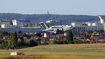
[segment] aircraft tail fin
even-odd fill
[[[47,29],[48,27],[44,22],[40,22],[39,25],[41,28],[42,29]]]

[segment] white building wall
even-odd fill
[[[90,22],[85,23],[88,25],[86,26],[82,26],[82,23],[77,24],[79,23],[74,23],[70,24],[74,27],[73,30],[76,31],[81,31],[79,30],[85,31],[87,30],[88,31],[102,30],[105,29],[104,27],[105,27],[102,23],[98,23],[96,22],[92,23]],[[80,24],[81,24],[81,25],[80,26]]]
[[[15,25],[18,27],[24,27],[22,26],[26,25],[30,26],[30,21],[22,20],[12,20],[14,26]]]
[[[102,26],[88,26],[87,25],[86,30],[92,31],[99,30],[103,30],[105,28]]]
[[[92,26],[92,23],[88,22],[87,23],[86,22],[87,26]]]
[[[103,23],[104,31],[105,29],[105,23]]]
[[[1,27],[2,28],[13,28],[13,26],[11,25],[6,24],[2,24]]]
[[[17,21],[16,20],[12,20],[13,25],[17,25]]]
[[[48,34],[48,36],[45,32],[44,34],[44,37],[53,38],[58,38],[59,40],[59,35],[55,34]]]
[[[72,29],[75,31],[81,31],[82,29],[83,33],[85,31],[92,31],[99,30],[103,30],[104,28],[104,26],[77,26]]]
[[[9,20],[0,20],[0,25],[5,24],[11,25],[10,24],[11,21]]]
[[[72,21],[71,26],[75,27],[76,26],[82,26],[82,23],[77,22],[73,22]]]

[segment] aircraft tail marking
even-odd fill
[[[39,25],[42,29],[47,29],[48,27],[44,22],[40,22]]]

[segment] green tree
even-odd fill
[[[32,35],[28,34],[30,35],[26,35],[25,33],[20,36],[25,37],[27,37],[29,40]]]
[[[19,41],[17,45],[18,46],[20,47],[21,45],[23,48],[24,44],[23,41]]]
[[[0,44],[3,44],[1,43],[5,41],[4,40],[0,40]]]
[[[33,27],[33,25],[31,21],[30,23],[30,27]]]
[[[28,25],[23,25],[23,27],[28,27]]]
[[[56,40],[54,40],[49,44],[57,44]]]
[[[37,41],[40,46],[41,44],[41,39],[39,38],[38,37]]]
[[[15,32],[13,33],[11,33],[10,36],[10,41],[9,39],[8,44],[9,48],[16,48],[18,42],[17,37],[17,33]]]
[[[14,48],[16,48],[18,42],[17,33],[15,31],[13,35],[15,36],[13,36]]]
[[[87,24],[83,23],[82,26],[87,26]]]
[[[9,33],[6,31],[1,31],[0,29],[0,38],[3,38],[3,36],[9,36]]]
[[[23,43],[23,37],[20,37],[20,38]]]
[[[91,35],[87,35],[83,38],[88,39],[92,38],[91,37]]]
[[[19,28],[15,25],[13,25],[13,28]]]
[[[72,31],[69,31],[67,35],[66,41],[67,39],[68,44],[74,44],[73,39],[73,35]]]
[[[38,44],[37,42],[32,39],[31,39],[27,41],[27,43],[30,47],[35,46],[39,45]]]
[[[76,37],[73,39],[78,39]]]
[[[67,40],[63,40],[63,44],[68,44]]]
[[[63,44],[63,43],[62,39],[61,42],[59,39],[55,41],[57,42],[55,43],[59,44]]]
[[[14,48],[13,36],[13,33],[11,33],[10,36],[10,41],[9,39],[8,44],[9,48]]]
[[[41,37],[41,33],[36,33],[35,36],[37,36]]]
[[[9,39],[8,43],[8,47],[11,48],[11,41]]]
[[[76,44],[78,44],[78,41],[73,42]]]

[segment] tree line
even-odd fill
[[[61,19],[64,24],[68,24],[72,22],[94,22],[99,21],[99,20],[98,16],[94,16],[82,15],[63,15],[49,14],[26,14],[22,15],[24,14],[10,13],[0,13],[0,19],[2,20],[6,20],[4,19],[8,20],[19,19],[27,19],[31,21],[32,22],[37,22],[35,23],[40,22],[44,21],[42,22],[44,22],[48,20],[58,20],[59,22]]]
[[[26,36],[27,37],[29,36],[27,35],[22,34],[24,35],[22,36],[23,35],[19,35],[18,33],[18,36],[16,32],[13,33],[10,33],[10,39],[8,40],[0,40],[0,48],[3,49],[7,48],[8,49],[16,49],[21,48],[30,47],[34,46],[41,45],[41,39],[35,39],[37,40],[30,39],[27,41],[23,41],[23,37],[23,36]],[[37,33],[38,34],[34,34],[40,36],[42,35],[38,33]],[[19,37],[21,40],[18,40]],[[30,38],[31,37],[29,37],[29,38]]]
[[[16,49],[21,48],[30,47],[34,46],[41,45],[41,39],[33,40],[34,39],[30,39],[27,41],[23,41],[22,39],[24,38],[20,37],[21,38],[21,41],[18,41],[17,33],[15,31],[14,33],[10,33],[10,37],[9,41],[0,40],[0,48],[5,49],[5,48],[12,49]],[[61,41],[59,40],[54,40],[49,44],[74,44],[72,31],[68,32],[68,34],[66,40]],[[46,45],[48,43],[43,43],[43,45]],[[37,35],[39,35],[38,33]]]
[[[60,39],[56,40],[54,40],[49,44],[74,44],[73,38],[73,34],[72,31],[69,31],[67,35],[66,40],[58,40]]]
[[[3,36],[9,36],[11,34],[6,31],[1,31],[0,29],[0,38],[3,38]]]

